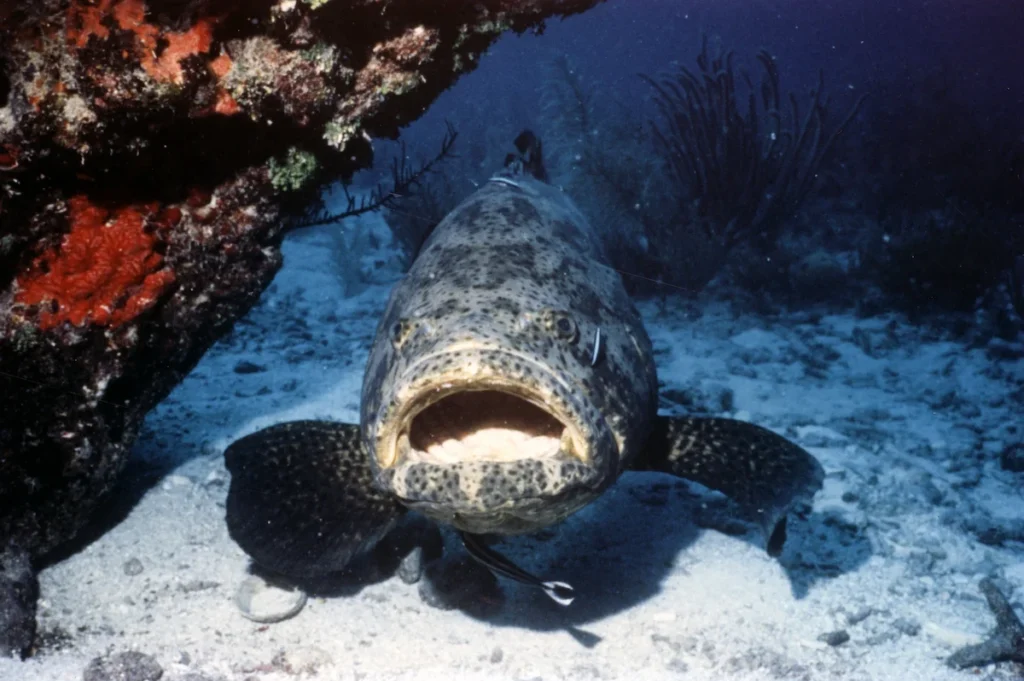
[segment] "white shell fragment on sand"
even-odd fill
[[[276,623],[293,617],[299,613],[307,602],[307,594],[296,587],[286,588],[269,583],[261,577],[253,575],[244,580],[236,593],[235,602],[242,615],[250,620],[261,623]]]

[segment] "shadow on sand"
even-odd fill
[[[628,474],[592,505],[565,521],[555,531],[508,539],[495,547],[522,567],[543,578],[571,582],[577,598],[568,608],[555,604],[538,590],[502,581],[507,600],[503,609],[479,618],[497,626],[524,627],[540,631],[565,630],[586,648],[597,644],[600,639],[581,627],[634,607],[659,593],[663,582],[671,572],[686,571],[686,551],[708,525],[707,496],[695,493],[687,483],[659,474],[639,473]],[[789,580],[794,599],[804,598],[816,582],[854,571],[872,555],[868,539],[858,534],[856,528],[832,513],[811,513],[805,517],[790,518],[788,541],[779,562]],[[718,516],[710,524],[763,549],[763,537],[754,527],[733,516],[726,523]],[[764,552],[760,560],[774,561]]]

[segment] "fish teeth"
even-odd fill
[[[559,452],[564,455],[576,459],[580,458],[579,454],[576,449],[576,444],[568,428],[566,428],[562,434],[559,445]]]
[[[405,461],[409,458],[412,450],[408,433],[403,433],[400,436],[396,445],[396,452],[394,460],[395,464]]]

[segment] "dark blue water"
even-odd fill
[[[646,93],[636,74],[660,72],[674,60],[690,64],[699,48],[701,34],[718,37],[722,45],[748,60],[763,48],[777,58],[784,87],[801,92],[813,86],[819,70],[824,72],[828,88],[842,102],[857,93],[871,92],[878,83],[895,79],[907,85],[907,92],[940,69],[949,75],[952,87],[985,120],[1001,120],[1024,135],[1024,4],[1010,0],[969,4],[958,0],[922,1],[778,2],[645,0],[642,4],[611,0],[581,15],[549,22],[543,37],[507,35],[497,42],[476,72],[469,74],[432,106],[429,112],[409,129],[409,139],[417,139],[447,117],[460,122],[467,132],[472,120],[466,109],[475,102],[504,105],[512,115],[528,119],[540,82],[540,64],[559,52],[570,55],[584,75],[599,83],[604,96],[627,99]]]

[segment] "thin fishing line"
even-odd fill
[[[606,265],[604,266],[622,275],[631,277],[664,286],[676,289],[688,293],[696,292],[692,289],[690,289],[660,280],[647,277],[624,270],[617,269]]]

